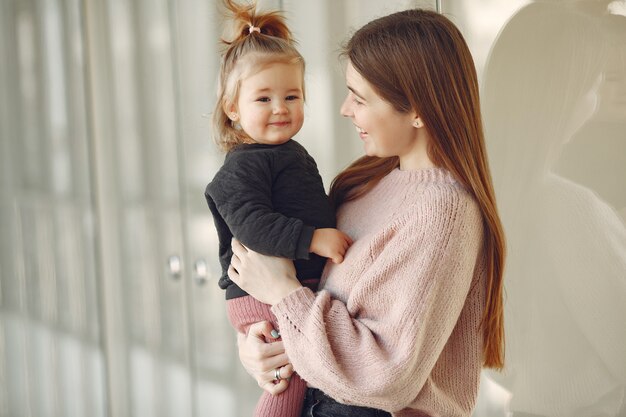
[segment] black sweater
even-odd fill
[[[335,216],[325,192],[315,161],[300,144],[293,140],[280,145],[248,144],[238,146],[227,154],[223,165],[210,183],[206,186],[205,196],[213,216],[219,239],[219,255],[222,273],[218,286],[226,290],[226,300],[248,295],[228,278],[227,271],[232,257],[231,238],[235,237],[247,247],[263,254],[293,259],[299,280],[320,278],[326,259],[314,254],[308,254],[313,232],[317,228],[335,228]]]

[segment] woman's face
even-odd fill
[[[399,156],[401,161],[417,150],[417,129],[413,125],[416,116],[414,112],[403,113],[398,111],[390,104],[378,95],[370,85],[349,62],[346,71],[346,81],[349,92],[340,109],[341,115],[351,119],[360,137],[364,143],[365,153],[369,156],[386,157]]]

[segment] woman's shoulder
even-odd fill
[[[457,180],[442,182],[434,182],[425,186],[422,194],[422,198],[418,199],[414,204],[430,206],[434,209],[456,209],[465,207],[470,208],[478,208],[477,201],[470,191]]]
[[[391,172],[383,181],[381,185],[384,188],[397,188],[396,192],[403,193],[403,206],[412,207],[421,206],[421,207],[437,209],[453,208],[459,206],[470,205],[476,205],[475,199],[466,187],[461,183],[448,171],[442,168],[429,168],[413,171],[402,171],[398,169]]]
[[[356,200],[343,204],[338,213],[338,218],[342,224],[347,223],[355,223],[367,225],[367,229],[378,228],[388,229],[408,224],[415,224],[422,225],[426,222],[443,218],[457,219],[462,212],[466,216],[477,216],[479,210],[476,201],[471,193],[446,170],[439,168],[430,168],[420,170],[410,171],[394,170],[387,175],[371,190]]]
[[[407,193],[404,206],[398,217],[399,223],[410,224],[416,227],[423,228],[428,225],[435,227],[442,227],[447,224],[471,222],[477,222],[481,220],[481,212],[475,197],[468,189],[450,175],[423,183],[415,192]]]

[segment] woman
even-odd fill
[[[310,384],[302,415],[417,416],[470,416],[476,400],[482,366],[501,369],[504,362],[502,286],[504,240],[487,163],[481,121],[476,73],[471,56],[459,30],[444,16],[425,10],[407,10],[376,19],[357,31],[345,47],[348,94],[340,113],[351,120],[364,144],[366,155],[339,174],[332,184],[330,198],[337,209],[338,227],[354,240],[342,264],[326,265],[319,294],[299,285],[290,261],[262,256],[234,241],[229,277],[254,298],[271,305],[281,329],[282,342],[262,344],[262,337],[271,335],[267,323],[254,324],[246,337],[240,337],[240,356],[247,369],[267,391],[277,393],[284,388],[292,367]]]

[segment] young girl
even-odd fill
[[[282,328],[282,341],[259,347],[259,335],[269,333],[267,323],[253,324],[247,336],[240,336],[240,357],[251,374],[268,391],[271,372],[258,371],[278,367],[288,375],[287,362],[313,387],[307,390],[303,416],[411,417],[420,416],[470,417],[476,401],[482,366],[500,369],[504,362],[502,279],[504,259],[504,239],[486,158],[480,113],[477,78],[470,52],[460,32],[445,16],[425,10],[407,10],[376,19],[357,31],[345,47],[347,95],[340,113],[350,119],[364,144],[366,154],[337,176],[330,193],[337,208],[337,225],[355,240],[341,265],[328,264],[322,279],[322,289],[316,293],[302,287],[291,264],[280,258],[265,257],[232,241],[233,254],[229,276],[254,297],[271,305]]]
[[[218,284],[225,290],[230,321],[239,332],[246,333],[250,324],[263,320],[276,321],[268,306],[249,296],[228,278],[227,272],[232,254],[231,239],[235,237],[249,248],[265,254],[293,260],[302,284],[315,291],[327,256],[339,264],[352,241],[347,235],[335,229],[335,216],[325,192],[315,163],[302,146],[292,139],[303,125],[304,77],[304,60],[294,47],[290,32],[281,16],[274,12],[257,14],[252,6],[241,7],[229,0],[225,3],[233,18],[236,35],[232,41],[224,41],[228,46],[222,57],[217,103],[214,115],[215,140],[227,154],[223,165],[206,189],[205,196],[215,221],[219,239],[219,257],[224,272]],[[289,381],[289,389],[277,397],[264,392],[257,406],[255,417],[297,417],[300,413],[306,383],[296,376]],[[283,379],[279,370],[274,375],[275,382]]]

